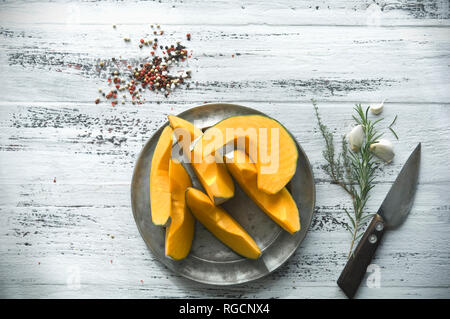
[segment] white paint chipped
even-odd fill
[[[2,3],[0,8],[0,71],[2,78],[0,107],[0,297],[41,298],[155,297],[344,298],[335,283],[345,263],[350,241],[343,225],[346,220],[344,209],[352,205],[345,194],[321,171],[323,143],[315,122],[310,98],[316,98],[324,121],[336,131],[336,140],[348,130],[353,103],[366,105],[388,98],[382,115],[387,126],[398,113],[395,128],[400,138],[399,142],[386,131],[396,150],[395,160],[380,173],[367,209],[375,212],[415,144],[422,141],[422,167],[415,204],[407,221],[398,231],[387,234],[374,261],[380,268],[381,288],[361,287],[358,298],[446,298],[450,296],[449,239],[450,221],[450,173],[448,169],[450,108],[449,71],[450,57],[448,9],[439,1],[421,1],[422,7],[411,1],[396,1],[395,5],[379,2],[377,7],[370,1],[325,1],[292,3],[284,0],[276,2],[247,1],[133,2],[120,7],[116,2],[86,3]],[[317,187],[316,215],[306,239],[291,259],[274,274],[251,283],[227,288],[202,285],[176,276],[154,259],[139,235],[131,213],[129,190],[134,161],[144,143],[166,120],[166,115],[179,113],[204,101],[234,102],[259,109],[285,124],[305,150],[313,166]],[[104,83],[92,70],[97,60],[120,55],[140,58],[137,47],[123,43],[122,37],[138,38],[150,23],[160,23],[169,38],[183,36],[189,29],[194,57],[189,66],[197,86],[176,92],[167,100],[149,95],[145,105],[112,107],[104,103],[95,106],[93,102]],[[70,63],[82,65],[80,70],[68,67]]]

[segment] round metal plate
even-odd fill
[[[148,141],[141,152],[135,166],[131,187],[131,197],[133,214],[139,231],[147,245],[159,260],[170,269],[183,276],[198,282],[219,285],[229,285],[247,282],[260,278],[270,273],[282,265],[294,252],[303,240],[310,226],[314,212],[315,198],[315,188],[313,174],[307,157],[302,148],[297,144],[299,154],[296,173],[287,186],[298,206],[300,215],[301,230],[293,235],[283,230],[264,213],[246,196],[235,182],[235,196],[221,206],[234,217],[256,242],[262,251],[262,256],[256,260],[251,260],[239,256],[217,239],[197,221],[195,227],[195,234],[190,253],[184,260],[176,261],[166,257],[164,252],[165,228],[153,225],[151,217],[149,184],[151,163],[154,150],[160,135],[167,122]],[[206,104],[188,110],[178,115],[180,117],[195,124],[199,128],[209,127],[222,120],[231,116],[251,114],[264,114],[256,110],[242,106],[230,104]],[[188,164],[185,165],[195,187],[201,187],[199,183]],[[175,150],[171,156],[177,156]]]

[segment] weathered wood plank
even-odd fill
[[[386,98],[392,102],[448,102],[450,98],[448,65],[450,60],[450,28],[378,28],[311,26],[274,26],[211,26],[206,29],[201,26],[168,26],[162,43],[169,44],[184,38],[187,31],[193,34],[192,41],[186,43],[194,55],[187,65],[194,72],[190,88],[177,90],[169,97],[168,101],[305,101],[313,97],[320,100],[337,101],[378,101]],[[115,67],[100,71],[98,64],[100,60],[108,60],[113,57],[127,59],[133,66],[140,63],[149,56],[149,50],[137,48],[140,37],[152,37],[149,26],[137,25],[120,26],[115,30],[109,25],[36,25],[32,27],[22,25],[17,27],[3,26],[0,47],[0,72],[4,75],[1,88],[2,100],[15,101],[94,101],[98,95],[97,88],[107,89],[106,80]],[[147,91],[146,101],[159,101],[168,100],[161,94],[157,95]],[[121,39],[125,36],[130,36],[133,42],[127,44]]]
[[[253,24],[288,25],[448,25],[450,14],[448,0],[403,0],[392,2],[388,1],[354,0],[337,0],[291,1],[287,0],[273,1],[260,1],[256,0],[244,1],[236,0],[198,1],[159,0],[155,1],[128,2],[124,5],[114,1],[90,2],[68,2],[58,1],[49,3],[44,1],[40,1],[31,3],[23,2],[2,3],[0,14],[0,21],[19,23],[41,23],[64,24],[68,23],[83,24],[119,24],[152,23],[206,25]]]
[[[69,290],[65,284],[59,285],[55,284],[47,285],[28,285],[22,284],[25,289],[15,286],[5,286],[9,295],[13,295],[19,298],[29,298],[30,295],[39,298],[115,298],[121,299],[126,298],[173,298],[179,299],[183,298],[270,298],[274,295],[280,298],[346,298],[336,286],[309,287],[299,286],[280,287],[276,282],[272,283],[265,283],[256,288],[237,290],[228,290],[224,291],[220,288],[209,289],[209,288],[193,286],[183,280],[166,280],[161,282],[165,284],[152,283],[134,284],[119,287],[113,284],[97,285],[82,285],[79,290]],[[381,294],[379,289],[360,288],[360,291],[364,290],[367,298],[385,299],[396,298],[400,295],[406,298],[441,298],[448,295],[448,288],[421,288],[401,286],[402,287],[387,287],[383,289]],[[270,290],[273,294],[263,293]],[[42,291],[47,291],[43,296]],[[104,295],[107,290],[109,295]],[[361,298],[359,293],[358,298]]]

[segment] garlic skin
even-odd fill
[[[355,153],[359,150],[363,143],[365,134],[362,125],[356,125],[351,131],[348,135],[348,140],[351,148]]]
[[[389,140],[384,139],[380,139],[379,141],[370,145],[370,150],[373,154],[387,163],[391,162],[395,155],[392,144]]]
[[[379,114],[383,111],[384,105],[385,100],[384,100],[379,104],[371,105],[369,108],[372,114],[378,115]]]

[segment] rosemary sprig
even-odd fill
[[[352,116],[355,122],[363,127],[365,137],[362,145],[357,152],[349,151],[345,136],[342,139],[342,149],[340,154],[336,156],[334,146],[333,135],[321,119],[316,102],[312,100],[313,105],[320,130],[326,145],[323,155],[326,162],[322,167],[327,174],[331,177],[332,181],[340,186],[351,196],[353,205],[353,211],[351,214],[346,208],[344,210],[350,221],[350,225],[346,225],[351,235],[352,239],[348,256],[351,256],[355,242],[362,236],[361,228],[367,220],[367,218],[374,214],[367,214],[364,209],[370,196],[370,191],[374,186],[375,172],[378,164],[370,150],[370,145],[376,142],[383,135],[377,132],[375,125],[383,119],[372,121],[368,119],[368,107],[364,112],[360,104],[356,105],[354,109],[357,114]]]
[[[342,180],[351,176],[348,164],[348,160],[347,156],[339,156],[337,160],[335,155],[334,142],[333,134],[329,130],[327,126],[323,124],[315,100],[312,100],[316,116],[321,133],[325,141],[326,147],[322,154],[327,163],[322,165],[322,169],[332,178],[333,182],[339,185],[350,195],[352,195],[352,183],[346,183]],[[345,137],[343,137],[343,150],[347,148],[344,144],[345,142],[346,144]],[[340,161],[342,157],[345,165],[346,163],[345,169]]]

